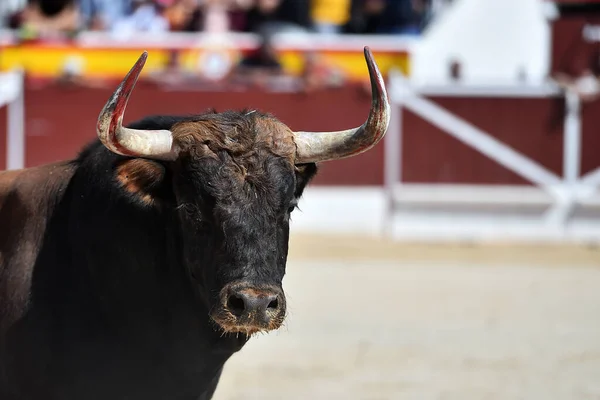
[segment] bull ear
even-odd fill
[[[296,186],[294,194],[294,198],[300,198],[302,195],[305,188],[308,184],[314,177],[317,173],[318,168],[315,163],[304,164],[296,165]]]
[[[165,168],[159,163],[154,161],[136,158],[126,160],[117,165],[115,175],[116,180],[125,191],[131,199],[145,206],[152,206],[158,201],[161,190],[166,174]]]

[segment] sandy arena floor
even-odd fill
[[[288,323],[280,331],[255,338],[226,365],[215,400],[276,399],[402,399],[477,400],[488,399],[577,400],[600,399],[600,250],[591,248],[490,246],[486,247],[400,245],[361,238],[296,237],[292,241],[288,273],[284,283],[289,305]]]

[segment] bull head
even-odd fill
[[[364,52],[370,76],[372,91],[372,101],[370,113],[364,124],[359,127],[341,131],[315,132],[293,132],[297,149],[295,162],[299,164],[340,159],[360,154],[372,148],[382,139],[388,128],[390,117],[390,108],[383,78],[374,60],[369,48],[365,47]],[[130,129],[122,126],[123,115],[129,98],[147,58],[146,51],[140,57],[108,101],[99,116],[97,126],[97,133],[100,140],[109,150],[120,155],[169,161],[177,159],[180,149],[174,141],[172,132],[167,130],[148,130]]]
[[[149,206],[161,201],[150,197],[157,187],[163,188],[172,207],[157,207],[170,212],[168,221],[176,221],[172,230],[182,233],[177,250],[194,288],[201,296],[204,309],[223,331],[248,333],[279,328],[284,319],[286,302],[281,285],[287,260],[290,215],[296,206],[304,188],[316,171],[315,163],[357,155],[370,149],[382,139],[389,125],[390,109],[383,80],[369,49],[364,49],[372,86],[372,104],[368,119],[361,127],[335,132],[294,132],[275,118],[256,112],[237,112],[211,113],[178,119],[176,123],[141,122],[124,128],[122,122],[127,102],[147,57],[144,52],[104,107],[98,119],[97,134],[102,144],[112,152],[132,159],[118,158],[120,177],[125,189],[139,196],[145,186],[149,188],[141,199]],[[169,179],[165,179],[165,170],[169,170]],[[139,180],[132,185],[130,179]]]

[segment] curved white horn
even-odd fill
[[[97,134],[101,142],[111,151],[121,155],[133,157],[140,157],[163,160],[173,160],[177,158],[178,152],[173,143],[172,133],[167,130],[141,130],[126,128],[122,126],[123,115],[129,98],[147,58],[148,53],[144,51],[135,64],[102,109],[97,122]]]
[[[365,47],[364,52],[370,77],[372,92],[372,101],[370,113],[366,122],[359,127],[342,131],[326,132],[294,132],[297,151],[296,163],[318,162],[343,158],[353,156],[369,150],[381,140],[387,131],[390,119],[390,107],[383,78],[374,60],[369,47]]]

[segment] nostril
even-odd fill
[[[279,305],[279,302],[277,296],[275,299],[271,300],[267,307],[267,309],[277,309]]]
[[[245,288],[245,289],[233,291],[230,292],[224,305],[225,309],[233,316],[237,319],[244,319],[267,320],[280,311],[283,306],[284,299],[278,294],[271,291]]]
[[[242,297],[239,296],[235,294],[234,294],[229,297],[227,304],[227,307],[231,313],[232,313],[237,316],[241,316],[244,313],[245,309],[245,302]]]

